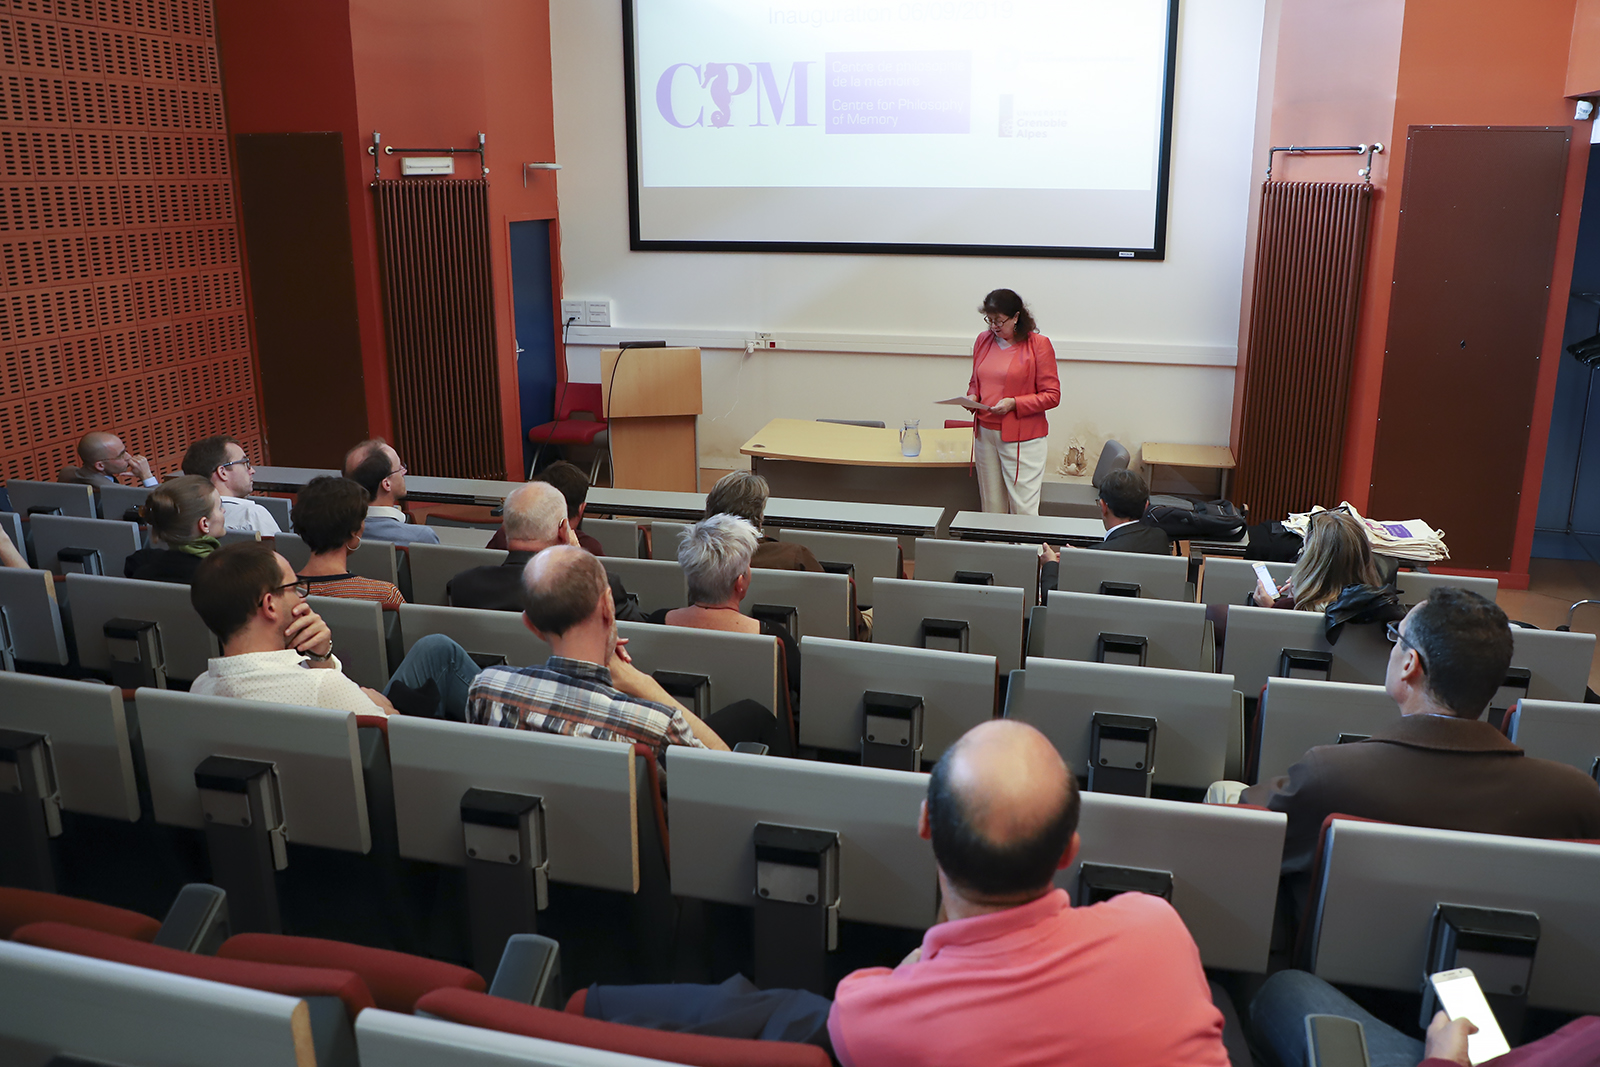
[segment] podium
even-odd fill
[[[601,354],[601,386],[611,445],[613,488],[698,492],[697,418],[702,409],[700,355],[699,348],[604,348]]]

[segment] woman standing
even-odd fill
[[[1008,288],[989,292],[979,309],[989,328],[976,339],[967,397],[993,410],[976,414],[973,454],[983,511],[1037,516],[1040,490],[1046,460],[1048,424],[1044,413],[1060,403],[1060,384],[1052,344],[1038,330],[1022,299]]]

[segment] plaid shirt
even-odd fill
[[[578,737],[648,744],[661,762],[668,744],[704,747],[692,731],[680,709],[630,696],[613,688],[608,668],[584,661],[553,656],[543,665],[523,668],[493,667],[480,672],[468,692],[467,718],[470,723],[565,734]]]

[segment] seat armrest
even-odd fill
[[[488,992],[491,996],[555,1010],[561,1009],[561,982],[559,944],[552,939],[534,934],[516,934],[508,939]]]
[[[152,943],[159,946],[202,955],[215,955],[221,944],[230,936],[226,892],[217,886],[203,883],[190,883],[183,887],[170,906]]]

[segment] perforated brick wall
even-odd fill
[[[63,465],[76,464],[75,440],[91,428],[117,432],[133,452],[148,455],[158,472],[174,470],[190,441],[219,432],[236,436],[256,461],[264,459],[254,366],[249,346],[241,262],[210,0],[0,0],[0,418],[0,477],[52,479]]]

